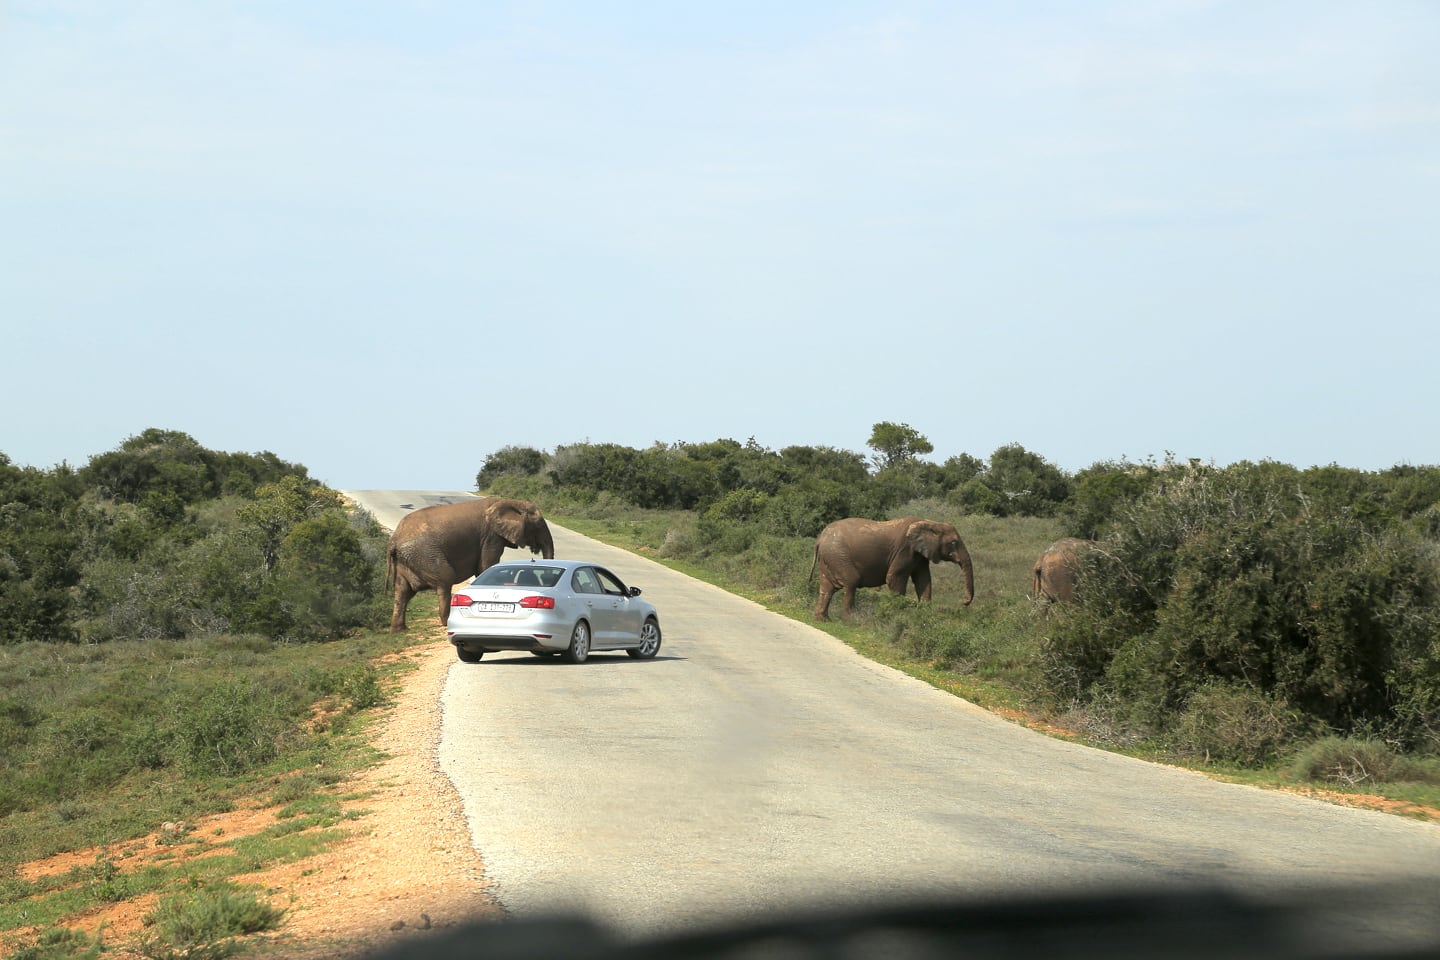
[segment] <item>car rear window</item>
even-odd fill
[[[529,564],[518,565],[497,565],[486,570],[473,580],[473,584],[483,586],[505,586],[512,585],[536,587],[549,587],[557,583],[564,573],[563,568]]]

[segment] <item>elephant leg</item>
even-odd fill
[[[394,603],[392,611],[391,633],[407,631],[406,612],[410,601],[414,596],[416,591],[404,577],[397,576],[395,582]]]
[[[439,619],[442,626],[448,625],[448,618],[450,611],[453,587],[449,583],[436,588],[437,593],[439,600]]]
[[[910,578],[909,572],[902,572],[900,573],[892,573],[887,577],[886,584],[893,594],[902,596],[906,595]]]
[[[843,612],[847,617],[853,615],[855,606],[856,586],[852,584],[846,584],[844,587],[844,597]]]
[[[829,621],[828,609],[835,591],[834,585],[822,577],[820,584],[817,605],[815,609],[814,618],[818,621]]]
[[[931,571],[926,566],[914,571],[913,580],[917,597],[921,601],[928,601],[932,600],[933,581]]]

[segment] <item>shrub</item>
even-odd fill
[[[1020,444],[1010,444],[999,448],[991,454],[988,470],[976,479],[993,493],[992,508],[987,511],[1002,516],[1052,516],[1070,493],[1070,478],[1039,455],[1026,450]]]
[[[17,946],[13,953],[8,955],[9,960],[96,960],[104,954],[103,940],[98,934],[93,938],[82,931],[65,928],[52,928]]]
[[[91,457],[80,473],[86,484],[97,489],[104,497],[128,503],[141,503],[148,494],[168,495],[184,505],[218,494],[213,453],[203,448],[190,436],[182,432],[151,428],[124,441],[118,449]]]
[[[1171,741],[1180,754],[1209,762],[1218,761],[1247,766],[1260,766],[1275,759],[1306,731],[1301,715],[1281,700],[1241,684],[1213,682],[1193,692],[1172,728]]]
[[[829,522],[851,515],[848,493],[842,485],[835,481],[820,479],[805,481],[786,487],[763,503],[756,518],[762,520],[767,530],[776,535],[815,538]]]
[[[538,475],[546,464],[546,454],[532,447],[506,446],[488,456],[476,477],[476,490],[489,490],[492,483],[499,477],[505,475],[514,475],[522,477],[532,477]]]
[[[146,923],[155,932],[143,949],[149,957],[222,957],[231,953],[222,942],[228,938],[274,929],[280,924],[284,911],[260,900],[256,892],[225,882],[217,882],[170,896],[162,900]]]
[[[1081,575],[1085,587],[1070,613],[1056,619],[1041,658],[1054,701],[1110,697],[1130,703],[1133,716],[1165,727],[1199,689],[1214,683],[1242,685],[1299,711],[1309,720],[1340,731],[1381,730],[1401,741],[1417,744],[1440,727],[1440,607],[1440,574],[1432,550],[1397,524],[1369,526],[1348,512],[1317,505],[1303,495],[1297,470],[1270,463],[1244,464],[1222,470],[1194,466],[1171,472],[1112,526],[1105,550],[1087,558]]]
[[[229,775],[257,767],[278,755],[286,738],[297,736],[286,702],[274,693],[249,680],[236,680],[209,686],[177,705],[172,724],[172,730],[182,763],[193,772],[203,775]]]
[[[378,624],[383,604],[376,601],[381,595],[379,566],[363,549],[360,539],[344,518],[333,511],[296,523],[282,541],[273,584],[290,629],[302,639],[333,639],[356,627]]]
[[[973,656],[972,636],[965,619],[933,603],[918,603],[912,590],[904,597],[893,594],[886,588],[878,592],[874,615],[887,623],[886,630],[891,643],[899,647],[907,657],[943,668],[952,668]]]
[[[77,621],[78,638],[87,643],[100,643],[123,639],[153,640],[178,638],[185,635],[189,619],[187,612],[197,599],[194,592],[195,581],[167,575],[166,570],[150,565],[134,564],[108,557],[97,557],[85,568],[85,615]]]
[[[723,554],[736,554],[744,552],[762,531],[757,521],[764,515],[769,503],[769,496],[753,488],[742,488],[728,492],[702,513],[697,522],[696,531],[697,542],[705,549]]]
[[[1292,759],[1286,768],[1287,774],[1296,780],[1332,783],[1354,787],[1369,782],[1403,782],[1440,783],[1440,762],[1407,758],[1382,741],[1369,738],[1332,737],[1313,742]]]
[[[1103,539],[1110,525],[1147,492],[1161,472],[1154,463],[1134,464],[1122,460],[1096,463],[1076,474],[1073,479],[1071,494],[1062,505],[1059,512],[1068,534],[1087,539]],[[1174,468],[1173,461],[1167,461],[1166,469]]]

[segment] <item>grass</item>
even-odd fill
[[[252,891],[231,885],[231,878],[317,855],[347,836],[359,812],[347,812],[344,785],[351,775],[381,760],[367,737],[405,663],[390,656],[433,639],[424,630],[398,635],[371,629],[331,643],[272,643],[252,637],[220,637],[191,641],[132,641],[93,646],[35,644],[0,646],[0,905],[0,955],[19,959],[98,956],[105,948],[100,938],[65,929],[65,921],[96,907],[156,895],[142,952],[151,957],[219,957],[239,949],[234,937],[264,929],[280,920]],[[208,835],[188,825],[241,808],[276,808],[276,822],[249,837]],[[26,880],[19,869],[25,864],[88,849],[95,856],[57,874]],[[418,623],[433,614],[434,594],[417,597],[411,615]],[[121,867],[127,855],[163,847],[140,868]],[[42,931],[26,938],[14,934],[25,927]]]

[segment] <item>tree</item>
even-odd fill
[[[877,469],[883,470],[916,460],[919,456],[933,451],[933,445],[922,435],[907,424],[897,424],[887,421],[874,424],[867,445],[877,452],[874,462]]]
[[[214,468],[215,454],[199,445],[191,436],[182,432],[151,428],[124,441],[117,450],[94,456],[79,473],[87,486],[96,488],[102,496],[123,502],[140,503],[150,492],[172,497],[185,506],[213,496],[218,492]]]
[[[1000,510],[998,516],[1051,516],[1070,494],[1071,482],[1063,472],[1039,455],[1028,451],[1017,442],[998,448],[991,456],[988,470],[981,481],[999,496]]]
[[[277,482],[263,485],[257,489],[255,500],[242,506],[236,513],[236,519],[258,536],[266,570],[272,571],[279,559],[280,545],[293,526],[308,517],[317,515],[326,509],[340,509],[342,505],[338,495],[315,481],[307,480],[295,475],[287,475]]]
[[[72,588],[80,579],[81,547],[89,521],[80,500],[81,484],[68,466],[49,471],[13,466],[9,458],[0,452],[0,644],[39,640],[71,640]]]
[[[508,475],[530,477],[538,475],[546,464],[546,455],[541,451],[531,447],[510,445],[494,452],[487,457],[476,478],[477,490],[488,490],[498,477]]]

